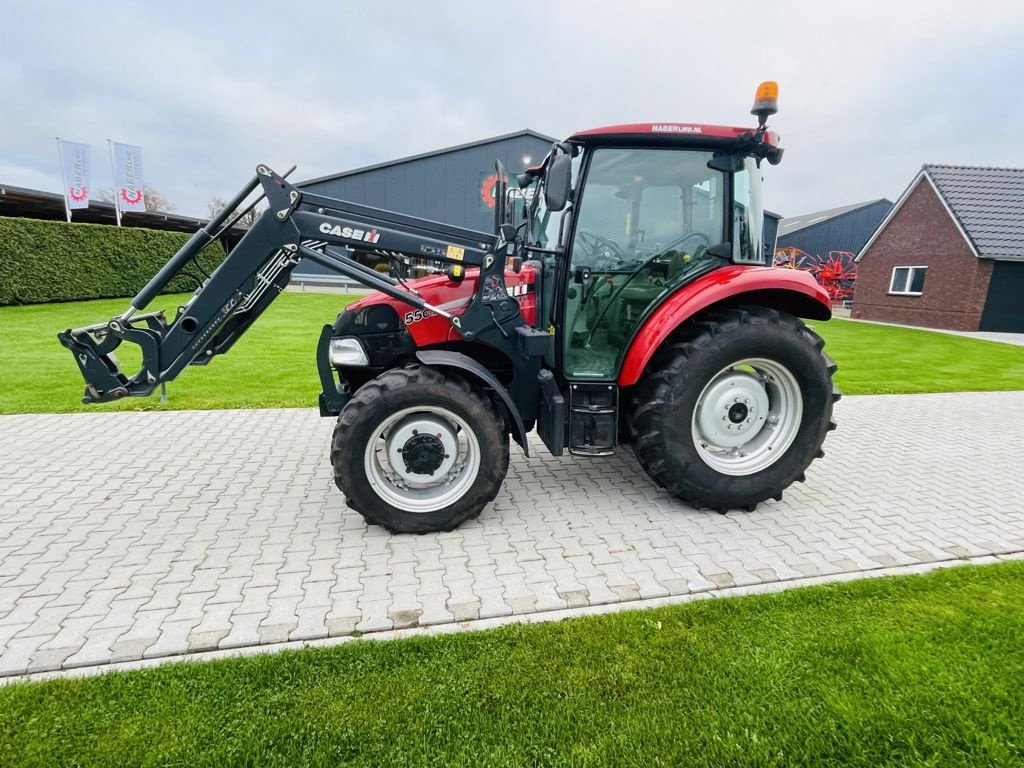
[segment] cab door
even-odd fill
[[[577,193],[562,320],[563,373],[568,380],[614,381],[630,338],[646,315],[676,288],[722,262],[707,253],[707,249],[727,240],[726,200],[728,193],[725,172],[708,167],[714,153],[695,150],[620,148],[597,148],[590,153],[582,195]]]

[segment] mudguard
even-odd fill
[[[507,408],[510,418],[513,439],[522,447],[525,455],[529,458],[529,451],[524,424],[520,413],[507,389],[489,370],[472,358],[457,352],[441,350],[423,350],[415,352],[417,359],[425,365],[440,367],[449,367],[459,369],[471,374],[495,391]]]
[[[831,304],[828,295],[808,272],[793,269],[729,265],[708,273],[681,288],[661,304],[644,323],[634,336],[619,373],[618,382],[620,386],[631,386],[637,382],[651,358],[665,339],[682,323],[708,307],[723,302],[764,306],[805,318],[827,321],[831,316]]]

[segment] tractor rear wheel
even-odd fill
[[[331,457],[336,485],[344,493],[349,507],[359,512],[369,523],[378,524],[394,532],[420,533],[449,530],[476,516],[498,493],[509,464],[509,440],[504,421],[487,395],[461,378],[430,367],[411,367],[387,371],[360,388],[341,411],[333,436]]]
[[[840,396],[831,379],[837,365],[823,352],[824,341],[796,317],[761,307],[742,307],[716,311],[683,328],[673,342],[658,351],[636,390],[630,422],[633,449],[646,472],[673,495],[698,507],[708,507],[722,511],[735,508],[750,509],[768,498],[781,499],[784,488],[804,478],[804,472],[814,459],[824,455],[821,446],[828,432],[836,427],[832,419],[833,404]]]

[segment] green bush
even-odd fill
[[[144,229],[82,223],[71,223],[18,218],[0,218],[0,252],[3,262],[0,272],[0,305],[44,303],[134,296],[188,239],[188,234]],[[225,256],[221,244],[214,242],[200,256],[201,265],[210,272]],[[196,282],[180,273],[166,288],[166,292],[183,292],[195,290]],[[200,277],[194,266],[187,270]]]

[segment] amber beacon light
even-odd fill
[[[751,114],[756,115],[762,125],[766,122],[768,117],[777,113],[778,109],[778,84],[774,81],[765,81],[759,85],[756,92],[754,104],[751,110]]]

